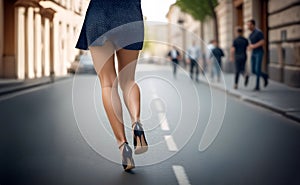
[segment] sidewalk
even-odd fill
[[[257,92],[258,91],[253,91],[256,81],[256,76],[252,75],[250,76],[248,85],[246,88],[244,85],[244,80],[243,76],[240,76],[239,85],[237,90],[233,89],[234,81],[234,74],[227,73],[223,73],[225,81],[221,80],[224,83],[210,82],[210,73],[208,72],[206,73],[207,79],[201,74],[199,74],[199,78],[201,82],[224,91],[229,95],[233,96],[242,100],[242,101],[249,102],[262,107],[269,109],[293,120],[300,122],[300,88],[294,88],[272,80],[269,80],[269,84],[265,89],[263,86],[263,81],[261,78],[261,90]],[[170,65],[169,67],[167,62],[164,64],[158,66],[164,69],[171,70]],[[152,69],[150,66],[149,70],[157,70],[157,65],[155,68],[153,65]],[[189,65],[185,69],[187,74],[189,74]],[[142,66],[138,66],[138,68]]]
[[[53,83],[53,79],[50,78],[52,77],[46,76],[48,77],[44,77],[32,79],[18,80],[20,79],[0,79],[0,96],[3,95],[27,89],[34,87],[51,83]],[[68,78],[72,76],[68,74],[68,75],[54,78],[54,81],[60,80]]]
[[[281,114],[287,117],[296,121],[300,122],[300,89],[290,87],[286,85],[270,80],[269,79],[269,84],[266,88],[262,87],[263,85],[263,81],[261,81],[261,90],[257,92],[253,90],[255,86],[256,76],[252,75],[249,80],[249,83],[247,87],[244,86],[244,79],[241,75],[239,82],[238,90],[233,89],[234,81],[234,74],[228,74],[224,73],[225,84],[215,82],[210,82],[205,78],[201,74],[200,80],[205,83],[209,84],[213,87],[220,89],[227,92],[227,94],[237,97],[244,101],[253,103],[260,106],[264,107]],[[209,78],[210,74],[207,74],[208,78]]]

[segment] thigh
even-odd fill
[[[256,56],[257,55],[253,54],[251,56],[251,68],[253,73],[257,72],[256,71]]]
[[[99,75],[100,82],[102,87],[108,86],[112,86],[116,78],[116,74],[114,62],[114,50],[109,46],[111,45],[106,45],[102,46],[97,46],[89,47],[92,57],[95,70],[96,70],[98,77]]]
[[[219,75],[220,71],[220,68],[219,63],[216,59],[214,62],[214,69],[217,75]]]
[[[221,63],[220,65],[219,61],[215,60],[215,66],[217,70],[218,68],[218,71],[221,67]]]
[[[134,80],[137,61],[139,54],[139,50],[133,50],[121,49],[116,52],[116,53],[118,60],[118,65],[119,79],[120,83],[124,82],[125,81]]]
[[[241,64],[240,71],[243,72],[245,71],[246,61],[246,59],[245,59],[241,61]]]
[[[256,56],[255,59],[256,63],[255,61],[255,69],[257,73],[260,73],[261,69],[262,59],[262,55],[263,54],[259,53],[254,56]]]
[[[195,62],[194,59],[190,59],[190,64],[192,68],[195,66]]]
[[[237,72],[241,71],[240,70],[240,61],[236,59],[235,64],[236,73]]]
[[[243,58],[238,58],[236,61],[237,68],[239,72],[241,72],[245,70],[245,63],[246,61],[245,60],[247,59]]]
[[[257,69],[260,70],[261,70],[261,67],[263,59],[263,52],[260,52],[257,56]]]

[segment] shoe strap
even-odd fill
[[[128,142],[126,142],[128,141],[124,142],[119,146],[119,150],[123,145],[127,144],[128,146]]]
[[[142,125],[138,120],[136,123],[135,121],[132,125],[132,127],[133,129],[136,124],[137,124],[142,127]]]

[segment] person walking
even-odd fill
[[[243,29],[239,27],[236,28],[236,33],[237,37],[234,40],[231,49],[231,57],[230,57],[232,62],[235,62],[235,74],[234,89],[237,89],[238,87],[238,83],[240,74],[243,74],[245,78],[244,85],[246,86],[248,85],[249,77],[249,76],[245,69],[245,65],[247,60],[247,48],[249,44],[247,39],[244,37],[243,36]]]
[[[190,62],[190,78],[193,79],[194,73],[194,68],[196,71],[195,78],[196,82],[199,82],[198,76],[199,72],[199,60],[201,56],[200,48],[197,46],[195,40],[194,42],[193,40],[192,45],[188,50],[187,52],[187,56],[186,59],[187,57],[189,64]]]
[[[178,50],[177,51],[176,46],[173,46],[171,50],[169,52],[167,56],[168,56],[171,61],[173,65],[173,74],[174,78],[176,78],[177,68],[178,63],[179,65],[180,54]]]
[[[269,78],[268,74],[265,73],[261,71],[261,69],[263,58],[264,52],[263,47],[265,40],[264,42],[264,37],[263,32],[256,28],[256,24],[255,20],[252,19],[247,22],[248,29],[252,32],[251,33],[249,36],[250,43],[251,43],[248,48],[250,49],[248,50],[252,50],[251,60],[252,74],[253,72],[256,76],[256,85],[254,89],[254,91],[259,91],[260,89],[260,78],[261,76],[264,80],[264,86],[265,88],[268,84],[268,78]]]
[[[91,0],[89,4],[77,43],[75,47],[84,50],[90,50],[94,66],[101,84],[102,95],[102,99],[105,110],[121,153],[122,163],[124,170],[132,170],[135,166],[132,154],[132,150],[127,141],[125,134],[120,97],[118,93],[118,85],[120,85],[123,95],[124,101],[129,112],[132,124],[132,129],[134,145],[134,154],[140,154],[148,151],[148,146],[143,128],[140,119],[140,90],[138,85],[135,81],[135,75],[136,65],[139,55],[139,51],[143,48],[144,30],[143,16],[141,8],[141,0],[133,0],[129,1],[117,0]],[[115,54],[118,61],[118,77],[114,64]]]
[[[213,46],[214,46],[212,50],[211,49],[210,59],[212,59],[211,77],[213,81],[214,77],[215,72],[217,76],[217,81],[220,82],[220,75],[222,67],[222,57],[224,57],[225,56],[223,51],[219,46],[217,41],[215,40],[212,41]]]

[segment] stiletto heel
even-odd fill
[[[132,150],[128,144],[129,143],[126,142],[122,143],[119,147],[120,150],[122,146],[124,146],[122,152],[122,164],[125,171],[128,171],[134,168],[135,168],[134,159],[133,161],[132,154]]]
[[[134,149],[135,149],[134,153],[136,154],[140,154],[146,152],[148,150],[148,146],[145,135],[144,131],[140,122],[136,122],[132,125],[133,129],[133,133],[134,139],[133,137],[134,143]]]

